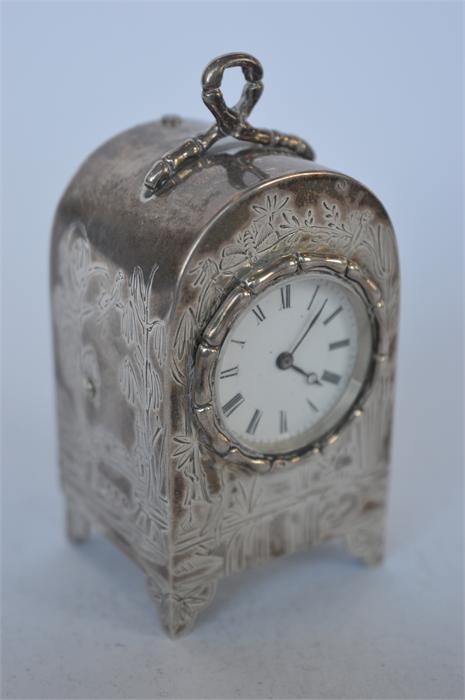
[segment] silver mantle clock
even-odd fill
[[[65,192],[55,218],[52,246],[52,287],[61,478],[66,499],[68,535],[73,542],[85,541],[92,526],[100,529],[142,568],[167,630],[172,636],[187,631],[212,598],[221,577],[282,554],[287,554],[333,537],[343,539],[352,553],[371,565],[382,558],[398,321],[399,273],[394,233],[384,208],[370,191],[351,178],[313,163],[313,150],[298,137],[252,127],[247,119],[263,88],[261,64],[248,54],[231,54],[212,61],[203,74],[203,100],[216,118],[213,127],[172,116],[130,130],[106,143],[85,162]],[[232,109],[225,104],[220,88],[224,69],[240,65],[246,81],[240,102]]]

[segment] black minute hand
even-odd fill
[[[306,337],[310,331],[317,321],[323,310],[326,304],[328,299],[326,298],[321,307],[311,321],[303,334],[299,339],[295,345],[290,351],[290,354],[293,355]]]

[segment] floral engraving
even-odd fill
[[[394,238],[386,218],[380,217],[344,179],[336,180],[334,190],[297,204],[284,189],[269,189],[253,198],[244,225],[227,235],[218,249],[198,247],[187,262],[174,315],[166,319],[155,313],[157,293],[157,264],[145,272],[138,265],[129,271],[118,268],[93,250],[83,225],[75,222],[60,238],[53,296],[56,346],[62,480],[68,500],[91,520],[97,520],[146,571],[149,591],[160,606],[164,624],[173,635],[189,629],[198,613],[211,601],[219,578],[255,563],[308,546],[329,537],[344,537],[351,551],[372,564],[382,555],[384,512],[394,377],[394,354],[398,317],[398,274]],[[388,358],[382,364],[363,416],[349,426],[327,450],[283,473],[256,474],[215,457],[205,448],[192,418],[191,395],[195,349],[200,334],[226,294],[242,275],[271,257],[296,250],[304,252],[330,252],[355,259],[372,273],[386,300],[382,324],[388,341]],[[77,539],[85,530],[82,519],[73,513]]]
[[[199,437],[191,420],[189,400],[184,401],[183,432],[173,436],[173,458],[175,467],[184,482],[182,507],[175,538],[175,551],[187,552],[203,543],[212,555],[223,557],[222,573],[229,573],[279,554],[288,553],[330,537],[343,535],[354,553],[370,562],[380,559],[384,511],[384,488],[388,459],[394,365],[392,355],[381,369],[364,417],[342,433],[338,441],[310,463],[297,466],[284,475],[275,474],[263,475],[240,472],[218,458],[215,470],[222,473],[221,487],[214,495],[210,492],[205,468],[206,460],[199,448]],[[348,196],[348,184],[342,179],[336,183],[334,200],[325,194],[316,204],[301,210],[292,203],[290,196],[279,193],[268,193],[252,204],[250,220],[215,256],[195,256],[187,273],[190,302],[185,307],[175,330],[171,375],[182,397],[192,377],[193,355],[198,337],[227,290],[239,276],[273,255],[290,250],[336,253],[356,260],[370,271],[383,290],[389,289],[383,320],[388,339],[393,342],[397,328],[398,291],[396,259],[392,233],[386,221],[380,222],[369,207],[348,207],[347,214],[342,214],[339,195]],[[364,503],[376,492],[379,506],[368,515],[364,514]]]
[[[81,502],[84,493],[87,510],[92,518],[101,522],[125,542],[131,554],[147,568],[166,566],[168,556],[167,537],[162,534],[168,531],[168,504],[165,438],[166,428],[160,417],[163,401],[162,368],[166,360],[167,348],[165,322],[151,314],[151,302],[158,266],[152,268],[146,281],[140,267],[136,267],[130,276],[120,269],[111,270],[106,262],[93,260],[89,241],[83,225],[77,222],[62,235],[58,252],[58,279],[53,291],[57,362],[60,375],[58,398],[60,433],[60,459],[64,489],[70,500]],[[108,411],[118,411],[126,439],[106,426],[109,422]]]

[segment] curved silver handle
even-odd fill
[[[259,61],[254,57],[245,53],[232,53],[220,56],[209,63],[202,76],[202,100],[215,117],[216,123],[207,131],[189,139],[180,146],[166,154],[154,164],[146,176],[144,182],[145,186],[155,194],[159,193],[162,188],[184,165],[189,159],[201,157],[215,142],[229,135],[238,139],[292,152],[310,160],[315,158],[314,152],[308,143],[296,136],[272,130],[254,127],[246,120],[263,92],[263,70]],[[239,102],[233,107],[228,107],[224,99],[221,88],[224,71],[232,67],[241,67],[246,82]]]

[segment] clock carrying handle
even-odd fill
[[[232,53],[220,56],[208,64],[202,76],[202,99],[217,121],[206,131],[191,138],[156,161],[145,177],[144,184],[154,194],[158,194],[166,183],[183,168],[188,160],[201,158],[214,143],[227,136],[232,136],[239,140],[271,147],[293,153],[313,161],[316,156],[311,146],[299,137],[273,130],[253,127],[247,119],[263,91],[263,70],[259,61],[254,57],[245,53]],[[246,80],[240,99],[234,107],[228,107],[221,92],[221,85],[225,68],[240,67]]]

